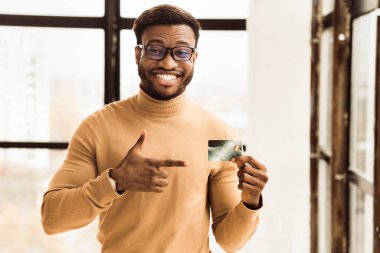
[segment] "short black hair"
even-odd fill
[[[147,27],[159,25],[175,25],[184,24],[190,26],[193,31],[195,35],[195,48],[198,42],[199,36],[199,31],[201,28],[200,23],[188,12],[178,7],[173,5],[164,4],[162,5],[158,5],[149,9],[145,10],[135,21],[133,27],[137,40],[137,44],[142,44],[142,33]]]

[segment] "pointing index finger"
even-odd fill
[[[180,160],[167,159],[163,160],[155,159],[151,159],[150,162],[151,165],[158,167],[187,167],[189,164],[190,163]]]

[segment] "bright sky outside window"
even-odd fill
[[[320,128],[319,137],[319,145],[327,152],[331,152],[332,149],[331,144],[332,127],[331,123],[332,111],[332,79],[333,75],[332,71],[333,53],[333,30],[334,29],[330,28],[323,31],[321,41],[321,52],[320,57],[321,61],[320,66],[320,91],[319,130]]]
[[[60,141],[67,142],[82,119],[103,105],[104,91],[104,64],[103,55],[104,49],[103,34],[101,30],[68,29],[36,28],[8,27],[0,27],[0,82],[1,86],[0,99],[0,117],[4,120],[0,121],[0,139],[10,141]]]
[[[27,15],[39,15],[62,16],[99,16],[99,17],[104,15],[104,0],[32,0],[34,1],[26,0],[2,0],[0,3],[0,14]]]
[[[351,111],[350,138],[351,142],[350,149],[350,168],[361,173],[371,182],[373,182],[374,174],[374,154],[375,138],[374,134],[375,118],[375,88],[376,66],[376,26],[377,16],[372,13],[358,18],[353,22],[353,29],[352,62],[351,81],[352,79],[351,92]]]

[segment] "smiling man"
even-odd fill
[[[136,48],[136,61],[141,82],[140,86],[151,98],[168,100],[177,96],[183,92],[192,79],[197,53],[195,49],[195,34],[190,26],[182,24],[177,25],[162,25],[152,26],[145,28],[141,36],[141,41]],[[135,27],[138,29],[138,22]]]
[[[99,231],[97,237],[104,253],[131,252],[184,253],[209,252],[209,241],[210,209],[213,221],[213,232],[219,245],[230,253],[241,248],[253,234],[258,224],[258,211],[262,206],[262,191],[268,179],[265,166],[251,156],[241,155],[231,161],[215,162],[208,161],[208,140],[236,139],[235,134],[227,125],[212,114],[191,102],[186,95],[186,89],[192,78],[198,53],[196,49],[199,36],[199,23],[191,14],[177,7],[169,5],[159,5],[144,12],[136,20],[134,26],[137,42],[135,58],[141,80],[139,93],[129,99],[109,104],[84,120],[71,139],[66,158],[51,181],[42,203],[42,222],[46,233],[53,234],[83,227],[99,216]]]

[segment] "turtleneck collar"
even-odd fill
[[[168,116],[176,115],[181,113],[185,111],[185,110],[189,104],[189,100],[188,99],[185,91],[178,96],[169,100],[158,100],[151,97],[140,88],[139,92],[136,97],[136,101],[139,108],[144,111],[153,114],[158,114]]]

